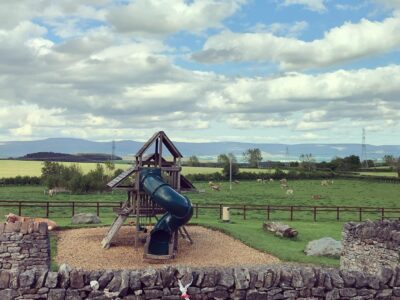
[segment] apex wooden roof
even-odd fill
[[[136,157],[142,156],[145,152],[157,139],[162,141],[162,142],[173,156],[173,157],[178,158],[182,158],[183,156],[182,155],[172,142],[165,133],[164,131],[160,131],[156,133],[142,146],[142,148],[136,153]]]

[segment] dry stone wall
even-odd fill
[[[400,242],[400,221],[396,220],[392,221],[388,220],[373,222],[369,221],[361,223],[349,223],[345,224],[342,236],[343,249],[340,261],[340,269],[347,270],[357,271],[369,274],[383,273],[386,268],[393,269],[399,266]]]
[[[280,265],[227,268],[203,268],[169,267],[161,269],[84,271],[70,268],[66,265],[62,265],[57,273],[49,271],[50,255],[47,224],[19,223],[0,225],[1,248],[0,253],[0,300],[29,299],[71,300],[88,299],[171,299],[181,299],[178,284],[178,278],[185,284],[192,282],[187,292],[192,300],[201,299],[400,299],[400,268],[394,261],[399,259],[395,254],[400,238],[398,231],[398,223],[385,222],[378,223],[354,224],[346,225],[344,237],[349,240],[345,252],[348,258],[341,263],[353,270],[359,267],[361,271],[341,270],[334,268],[310,267],[295,265]],[[352,251],[365,255],[365,245],[373,246],[383,250],[369,250],[368,264],[373,264],[373,259],[379,258],[379,266],[383,266],[377,274],[373,272],[377,266],[366,269],[358,265],[358,260],[352,256]],[[92,280],[98,282],[98,289],[91,287]],[[360,240],[353,243],[352,238]]]
[[[40,270],[48,270],[50,265],[50,248],[47,223],[21,222],[12,223],[0,224],[0,270],[16,270],[23,271],[31,269]]]
[[[381,276],[367,276],[358,272],[339,271],[338,269],[275,265],[275,266],[250,267],[215,269],[166,268],[160,269],[106,271],[97,271],[87,272],[75,269],[71,270],[64,266],[57,272],[37,272],[30,270],[19,273],[13,273],[3,270],[0,274],[0,299],[75,299],[157,299],[176,300],[181,299],[177,280],[181,279],[184,284],[194,281],[187,291],[191,299],[338,299],[400,299],[400,269],[396,269]],[[94,291],[89,284],[94,280],[98,281],[99,289]]]

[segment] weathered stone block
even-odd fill
[[[0,271],[0,289],[7,289],[9,286],[10,277],[10,273],[7,271]]]
[[[245,268],[235,268],[234,271],[235,284],[235,288],[239,290],[243,289],[247,289],[249,287],[250,277],[249,270]]]
[[[84,287],[85,285],[85,281],[83,272],[76,270],[72,270],[70,273],[70,287],[73,289],[79,289]]]
[[[33,270],[27,270],[19,275],[19,286],[22,288],[29,288],[33,286],[35,279],[35,271]]]
[[[48,300],[64,300],[65,298],[66,290],[64,289],[50,289],[48,295]]]

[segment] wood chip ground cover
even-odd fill
[[[58,233],[57,254],[56,261],[59,265],[65,263],[73,267],[87,270],[108,269],[130,269],[150,267],[162,267],[168,265],[177,265],[199,267],[214,266],[212,267],[223,266],[254,265],[264,264],[279,263],[279,259],[273,256],[251,248],[237,240],[220,232],[208,229],[198,226],[189,226],[187,228],[194,242],[193,246],[187,241],[180,238],[179,243],[179,251],[177,257],[172,260],[159,263],[150,262],[143,259],[143,245],[136,249],[134,247],[134,227],[130,226],[124,226],[120,230],[114,240],[111,248],[106,250],[101,247],[101,241],[109,228],[86,228],[67,230]]]

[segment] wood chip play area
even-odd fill
[[[197,226],[188,226],[187,229],[194,241],[193,245],[181,238],[179,240],[179,255],[174,259],[160,262],[156,264],[152,261],[147,261],[143,259],[144,249],[143,245],[135,250],[134,243],[135,230],[133,226],[123,226],[115,237],[112,246],[108,249],[103,249],[100,243],[108,229],[106,228],[86,228],[67,230],[58,233],[57,254],[56,260],[58,264],[66,263],[73,267],[89,270],[106,269],[129,269],[142,268],[150,266],[155,267],[161,267],[167,265],[181,265],[197,267],[214,266],[228,266],[251,265],[279,263],[279,259],[268,254],[258,251],[247,246],[239,241],[220,232]]]

